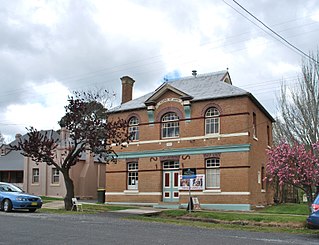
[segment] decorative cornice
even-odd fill
[[[147,158],[155,157],[174,156],[187,155],[210,154],[232,152],[246,152],[250,151],[251,144],[239,144],[237,145],[233,145],[213,146],[197,148],[187,148],[169,149],[165,149],[150,151],[128,152],[122,152],[118,153],[118,159],[135,158],[144,158],[149,157]]]

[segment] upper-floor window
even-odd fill
[[[138,118],[134,116],[135,117],[131,117],[129,121],[129,129],[130,139],[133,140],[139,140],[139,125],[138,127],[139,122]]]
[[[56,168],[52,168],[52,184],[58,184],[59,182],[59,170]]]
[[[39,168],[33,168],[32,171],[32,183],[39,183]]]
[[[257,138],[257,118],[255,113],[253,111],[253,137],[256,138]]]
[[[270,146],[271,144],[271,140],[270,129],[269,125],[267,125],[267,145]]]
[[[220,123],[220,114],[218,109],[214,107],[212,107],[208,109],[205,114],[205,134],[215,134],[219,133]]]
[[[168,112],[170,113],[167,113],[162,117],[161,124],[162,138],[170,138],[179,137],[179,118],[176,113],[172,112]]]

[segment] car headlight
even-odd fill
[[[28,199],[24,197],[17,197],[16,200],[19,201],[28,201]]]

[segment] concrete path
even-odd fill
[[[64,208],[64,201],[50,201],[52,202],[44,203],[42,206],[42,208],[55,209],[59,209]]]
[[[109,212],[118,213],[137,214],[153,214],[161,212],[161,210],[148,207],[142,207],[134,209],[129,209],[113,211],[109,211]],[[52,201],[42,205],[43,208],[54,209],[63,209],[64,207],[64,201]],[[86,204],[84,203],[91,204],[95,204],[95,203],[91,201],[85,202],[87,201],[79,201],[79,203]]]

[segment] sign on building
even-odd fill
[[[179,176],[180,180],[179,181],[180,185],[179,186],[179,190],[204,190],[205,182],[205,175],[200,174],[194,175],[181,175]]]

